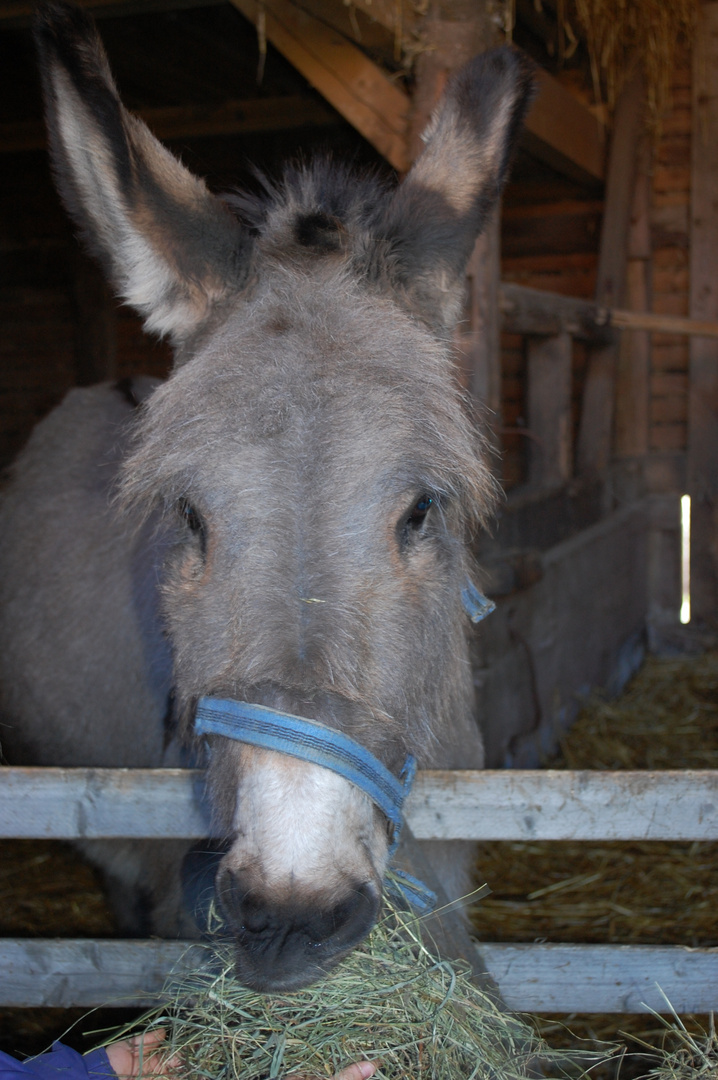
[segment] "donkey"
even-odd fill
[[[532,71],[518,52],[502,47],[474,59],[450,83],[425,135],[425,149],[401,184],[393,187],[325,161],[287,168],[280,183],[265,180],[259,195],[214,196],[121,103],[93,21],[73,6],[55,2],[42,8],[36,27],[54,172],[66,207],[119,293],[174,350],[174,372],[163,384],[147,379],[75,390],[39,425],[15,465],[3,498],[4,538],[0,560],[0,677],[4,754],[11,764],[147,768],[180,764],[199,741],[192,724],[198,701],[208,695],[317,720],[361,745],[395,776],[411,752],[423,767],[482,767],[483,757],[468,651],[470,625],[460,599],[473,569],[469,539],[491,510],[495,492],[480,437],[455,381],[450,341],[461,308],[464,272],[473,246],[499,196],[531,91]],[[262,991],[290,990],[319,978],[367,934],[377,915],[390,848],[386,817],[362,789],[324,766],[214,733],[207,736],[207,797],[227,845],[215,878],[219,901],[236,942],[238,977]],[[189,934],[178,876],[187,844],[152,841],[85,842],[81,847],[104,871],[124,931]]]

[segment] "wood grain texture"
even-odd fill
[[[624,306],[629,229],[634,190],[634,180],[643,114],[644,90],[642,79],[636,74],[627,85],[618,102],[606,181],[605,208],[600,242],[596,292],[596,301],[600,306],[615,307]],[[608,465],[611,456],[615,389],[618,348],[613,344],[593,350],[590,356],[584,388],[577,449],[577,463],[579,471],[586,474],[601,474]]]
[[[529,483],[538,490],[546,491],[561,487],[569,481],[573,471],[571,398],[572,378],[572,339],[568,333],[564,332],[555,336],[529,339],[527,346],[528,378],[528,409],[529,431],[532,437],[529,446]]]
[[[718,840],[718,771],[566,771],[516,770],[420,771],[406,806],[406,818],[416,839],[537,840]],[[174,769],[146,770],[76,769],[3,767],[0,789],[0,836],[49,838],[152,837],[200,838],[211,831],[198,798],[202,782],[200,772]]]
[[[704,1013],[718,1008],[718,949],[693,949],[676,946],[631,946],[481,943],[477,946],[478,964],[495,982],[506,1005],[513,1010],[537,1012],[646,1012],[648,1007],[667,1013],[666,997],[678,1013]],[[203,948],[189,942],[149,940],[52,940],[0,939],[0,1006],[40,1007],[155,1005],[166,975],[172,970],[195,967],[203,961]]]
[[[537,74],[537,97],[526,121],[525,145],[528,151],[569,177],[581,181],[604,181],[606,174],[606,134],[604,125],[576,98],[555,79],[542,69]]]
[[[481,943],[479,951],[510,1009],[535,1012],[560,1012],[641,1013],[652,1009],[660,1013],[670,1012],[671,1006],[678,1014],[710,1012],[718,1007],[718,949],[693,949],[676,946],[608,946],[594,945]]]
[[[233,5],[254,24],[262,10],[264,16],[267,38],[341,114],[399,171],[405,171],[409,164],[407,136],[408,126],[409,98],[381,69],[364,55],[358,47],[321,21],[287,0],[266,0],[261,6],[257,0],[232,0]]]
[[[716,177],[718,173],[718,2],[700,4],[694,59],[691,219],[690,240],[690,315],[698,319],[718,319],[718,207],[716,203]],[[690,347],[690,381],[687,460],[688,492],[691,496],[691,616],[714,629],[718,604],[718,343],[693,337]]]

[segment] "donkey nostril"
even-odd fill
[[[326,939],[318,944],[328,944],[335,952],[339,949],[347,948],[361,940],[372,926],[377,916],[380,898],[374,887],[368,882],[357,888],[333,908],[327,920],[331,931]]]

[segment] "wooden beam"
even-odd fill
[[[623,305],[628,251],[627,245],[634,188],[635,167],[643,120],[644,90],[642,78],[637,74],[629,82],[618,103],[607,178],[604,216],[600,242],[596,294],[598,305],[609,307]],[[601,475],[608,465],[611,456],[617,357],[617,345],[611,344],[593,350],[590,355],[584,389],[577,452],[578,472]]]
[[[690,256],[690,314],[698,320],[718,320],[718,210],[715,191],[718,172],[718,2],[709,2],[699,5],[693,64],[693,130],[692,134]],[[688,492],[691,497],[691,619],[715,628],[718,609],[718,350],[714,342],[693,338],[690,347],[690,365],[687,456]]]
[[[607,139],[605,125],[556,79],[541,68],[537,73],[538,94],[526,121],[523,143],[528,152],[565,175],[582,182],[604,182]],[[397,4],[395,0],[351,0],[354,6],[398,37],[420,33],[416,14],[407,5]],[[459,65],[464,50],[471,54],[479,49],[464,32],[454,12],[452,30],[458,36],[451,50],[455,55],[453,67]],[[431,60],[442,50],[442,41],[437,39],[435,21],[422,35],[432,43]]]
[[[408,96],[376,65],[371,61],[351,42],[288,0],[230,0],[252,24],[262,15],[267,38],[336,109],[400,172],[408,169],[407,131],[409,104]]]
[[[523,1012],[551,1013],[556,1012],[643,1013],[651,1009],[659,1013],[708,1013],[718,1008],[718,949],[695,949],[678,946],[660,946],[481,943],[478,948],[508,1007]]]
[[[561,173],[581,182],[604,182],[606,174],[605,164],[607,141],[605,127],[588,109],[553,77],[540,68],[537,73],[537,97],[527,117],[523,145],[532,154]]]
[[[571,397],[572,379],[572,338],[564,331],[556,336],[528,339],[528,430],[531,436],[529,444],[529,482],[534,489],[547,492],[563,487],[573,474]]]
[[[575,338],[597,344],[604,344],[614,339],[608,326],[609,314],[595,303],[511,283],[503,282],[499,291],[499,303],[502,316],[502,328],[504,332],[535,336],[554,336],[565,332]]]
[[[475,946],[480,966],[493,978],[507,1007],[520,1012],[565,1012],[642,1013],[651,1008],[663,1014],[670,1012],[666,997],[677,1014],[702,1014],[718,1009],[718,949],[675,946],[587,945],[543,943],[519,944],[486,942]],[[0,1007],[149,1007],[157,1004],[165,979],[171,971],[197,970],[207,955],[205,948],[193,942],[152,940],[22,939],[0,939]]]
[[[337,122],[336,113],[321,101],[307,96],[289,95],[261,99],[229,100],[218,105],[178,106],[142,109],[136,114],[142,118],[158,138],[171,140],[211,136],[233,135],[261,131],[287,130],[303,126],[326,126]],[[45,126],[36,120],[0,124],[0,153],[12,153],[46,148]]]
[[[565,332],[576,338],[600,346],[614,343],[616,336],[613,331],[620,330],[678,334],[693,337],[718,338],[718,319],[696,319],[650,312],[603,307],[596,303],[511,283],[504,282],[500,285],[498,301],[502,315],[502,329],[506,332],[531,336],[551,336]]]
[[[222,5],[226,0],[74,0],[91,12],[95,18],[129,16],[151,12],[173,11]],[[20,26],[29,24],[37,7],[35,0],[1,0],[0,5],[0,25]]]
[[[531,840],[718,840],[718,771],[643,771],[639,772],[522,770],[420,771],[406,808],[407,821],[416,839]],[[185,770],[72,769],[3,767],[0,789],[0,836],[51,839],[134,837],[202,838],[210,833],[208,818],[197,796],[202,790],[202,773]]]
[[[620,458],[643,459],[649,450],[649,418],[651,341],[648,329],[633,326],[621,335],[618,353],[616,391],[615,453]],[[625,301],[631,314],[651,312],[652,252],[650,220],[651,176],[651,156],[649,139],[644,135],[637,160],[628,246],[628,261],[626,274]],[[612,312],[611,325],[620,325],[616,321],[619,312]]]
[[[199,968],[207,952],[195,942],[154,940],[44,939],[0,939],[0,962],[4,975],[0,983],[0,1007],[94,1007],[100,1005],[123,1007],[150,1007],[159,1003],[159,996],[165,981],[170,973]]]

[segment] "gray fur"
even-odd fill
[[[139,767],[177,764],[193,745],[191,721],[198,696],[209,693],[268,704],[342,728],[396,771],[409,750],[422,766],[479,767],[483,764],[460,592],[472,568],[468,540],[490,511],[495,494],[479,437],[457,389],[447,337],[458,305],[465,262],[505,174],[507,155],[529,95],[529,76],[517,53],[499,49],[458,77],[433,122],[425,155],[396,193],[325,164],[286,173],[285,184],[258,200],[234,199],[236,218],[121,108],[92,24],[78,11],[56,3],[45,10],[39,33],[56,174],[69,208],[123,292],[177,347],[177,367],[167,383],[136,382],[131,391],[145,399],[138,411],[111,385],[75,391],[37,429],[17,463],[3,500],[4,542],[0,558],[0,674],[4,753],[11,763]],[[214,738],[208,771],[209,802],[229,841],[217,882],[244,980],[263,989],[287,989],[315,979],[367,932],[376,912],[387,854],[386,825],[363,795],[320,769]],[[147,929],[162,933],[189,932],[178,889],[182,844],[85,844],[85,850],[106,871],[125,930],[142,930],[139,897],[147,900]],[[177,738],[162,726],[172,686]]]

